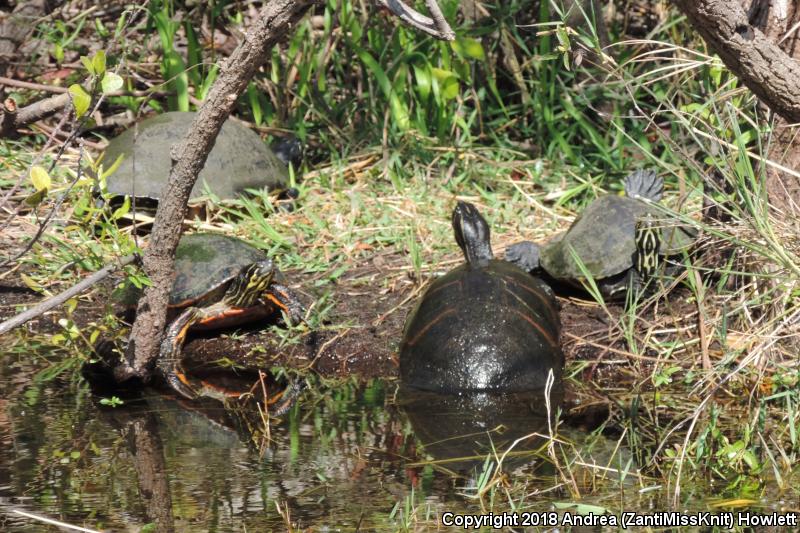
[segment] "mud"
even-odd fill
[[[190,336],[184,348],[184,356],[191,366],[204,366],[220,361],[230,360],[247,367],[260,368],[279,366],[312,371],[326,377],[394,378],[397,374],[397,351],[407,313],[421,293],[420,286],[408,277],[400,265],[406,263],[406,259],[398,255],[383,255],[365,259],[332,284],[327,284],[317,291],[310,289],[321,276],[287,271],[287,277],[306,305],[314,307],[324,292],[329,292],[327,304],[333,306],[326,314],[327,318],[315,331],[308,331],[287,341],[281,339],[280,330],[259,325],[233,331],[211,332]],[[562,344],[568,361],[575,359],[594,362],[583,371],[586,378],[599,378],[606,365],[598,365],[609,352],[605,347],[611,340],[608,335],[622,310],[620,306],[610,306],[611,317],[598,306],[575,297],[560,298],[562,327]],[[101,319],[107,308],[105,303],[116,280],[109,280],[88,295],[84,295],[73,317],[79,327]],[[24,305],[31,305],[41,300],[42,296],[22,285],[15,284],[0,285],[0,321],[12,316]],[[32,333],[47,333],[59,330],[58,320],[64,317],[63,310],[56,309],[22,326]]]

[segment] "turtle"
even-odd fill
[[[170,321],[167,325],[156,364],[156,368],[168,385],[183,397],[194,399],[200,396],[219,397],[220,392],[198,394],[180,365],[182,346],[188,330],[211,330],[251,323],[270,316],[277,311],[284,311],[290,323],[303,322],[304,308],[292,291],[281,283],[282,276],[273,262],[264,252],[235,237],[211,233],[195,233],[182,236],[176,249],[174,268],[176,274],[169,297]],[[136,296],[129,291],[121,297],[130,304]],[[210,391],[203,382],[202,391]]]
[[[575,257],[579,258],[584,268],[593,277],[603,297],[612,298],[626,294],[629,288],[641,289],[656,271],[661,258],[678,255],[694,242],[696,235],[692,229],[668,220],[662,210],[652,205],[660,201],[663,191],[663,181],[653,170],[636,170],[624,179],[625,196],[603,195],[588,205],[566,232],[542,246],[526,240],[508,247],[505,253],[506,260],[531,273],[543,272],[554,279],[580,288],[586,277]]]
[[[264,144],[259,135],[235,120],[228,119],[223,125],[190,196],[191,200],[203,195],[205,186],[215,195],[223,199],[235,198],[249,188],[258,189],[266,187],[272,190],[285,190],[290,182],[287,164],[295,162],[302,152],[300,144],[293,138],[280,141],[274,145],[274,150]],[[107,169],[121,156],[121,165],[107,178],[107,188],[110,193],[120,196],[135,196],[142,207],[155,206],[170,173],[171,159],[170,151],[172,146],[181,139],[190,128],[195,117],[196,112],[168,112],[145,119],[135,128],[130,128],[110,141],[105,151],[104,161]]]
[[[487,454],[503,455],[504,451],[512,448],[516,451],[539,449],[548,432],[548,414],[553,422],[563,396],[563,387],[552,387],[548,403],[540,391],[529,391],[501,394],[481,392],[470,392],[459,394],[445,394],[400,386],[395,397],[395,403],[406,416],[411,426],[415,440],[424,446],[424,455],[433,457],[440,468],[473,476],[476,468],[480,473]],[[530,461],[529,454],[522,454],[515,460],[510,457],[502,464],[518,466]]]
[[[545,282],[508,262],[494,258],[490,244],[490,227],[473,204],[459,201],[452,213],[452,225],[456,240],[464,255],[466,262],[433,281],[407,317],[399,354],[400,380],[413,388],[445,393],[459,393],[467,391],[510,392],[537,390],[545,385],[550,369],[559,380],[565,360],[560,346],[560,318],[554,294]]]

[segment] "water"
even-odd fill
[[[37,367],[9,355],[0,371],[0,531],[48,531],[48,527],[14,512],[23,511],[99,531],[137,531],[148,523],[172,524],[175,531],[264,531],[314,527],[317,531],[394,530],[434,523],[443,511],[478,513],[482,507],[474,496],[484,462],[480,452],[491,447],[482,437],[492,432],[492,444],[502,452],[503,446],[533,431],[547,433],[547,419],[525,413],[535,402],[521,400],[499,405],[486,398],[444,400],[399,390],[393,383],[337,384],[305,393],[300,403],[282,423],[270,425],[271,442],[253,439],[253,433],[218,406],[202,410],[154,392],[115,408],[104,406],[78,378],[36,379]],[[542,448],[543,439],[534,437],[518,443],[515,450],[533,450],[527,454],[507,456],[504,470],[522,469],[530,484],[527,494],[556,485],[556,473]],[[542,509],[548,509],[548,500],[565,494],[562,489],[537,498]]]

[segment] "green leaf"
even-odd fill
[[[60,44],[56,43],[53,47],[53,51],[52,54],[57,63],[60,64],[64,61],[64,52],[63,48]]]
[[[432,73],[437,80],[441,81],[445,80],[450,77],[454,77],[457,75],[452,71],[449,70],[433,67],[431,69]]]
[[[93,73],[99,76],[103,75],[106,70],[106,56],[105,51],[100,50],[95,53],[92,59],[92,64],[94,69]]]
[[[112,72],[107,72],[104,76],[101,82],[101,89],[104,94],[109,94],[114,92],[120,89],[123,85],[123,79],[118,75]]]
[[[570,40],[569,35],[567,31],[564,26],[559,26],[556,30],[556,35],[560,45],[564,51],[569,51],[572,49]]]
[[[85,91],[81,85],[77,84],[74,84],[69,87],[69,92],[72,96],[72,101],[76,112],[76,116],[79,118],[87,112],[91,103],[91,96]]]
[[[444,82],[440,83],[441,87],[441,94],[443,98],[447,100],[455,98],[459,93],[459,85],[457,77],[449,77]]]
[[[391,112],[395,123],[401,130],[407,130],[410,126],[410,120],[407,107],[404,103],[393,90],[390,82],[385,72],[374,58],[368,52],[363,49],[358,49],[357,53],[360,59],[369,70],[378,83],[385,95],[389,100]]]
[[[20,277],[26,286],[30,289],[39,293],[44,292],[44,288],[37,282],[32,278],[23,273],[19,273]]]
[[[95,30],[101,38],[107,38],[110,34],[108,30],[104,25],[102,21],[99,17],[95,17],[94,20]]]
[[[203,82],[197,90],[196,93],[196,97],[200,100],[204,100],[211,86],[217,78],[219,68],[215,63],[210,69]]]
[[[454,51],[460,56],[478,60],[485,60],[485,53],[480,41],[470,38],[464,37],[460,37],[450,43]]]
[[[749,467],[754,470],[758,470],[761,466],[756,455],[752,452],[754,451],[748,449],[742,454],[742,458]]]
[[[413,64],[414,74],[415,72],[416,87],[418,94],[423,101],[427,100],[430,94],[432,85],[431,76],[429,65],[421,65]]]
[[[122,162],[124,158],[124,154],[120,154],[111,166],[107,169],[103,168],[99,178],[104,179],[111,175],[118,169]]]
[[[458,79],[454,72],[447,70],[433,67],[431,70],[439,85],[441,97],[447,100],[455,98],[459,92],[459,86]]]
[[[123,204],[118,208],[114,211],[111,217],[111,220],[114,221],[118,220],[124,216],[127,215],[130,210],[131,205],[130,196],[126,195],[124,198]]]
[[[124,401],[119,398],[115,396],[110,397],[112,398],[103,398],[100,400],[100,404],[105,406],[116,407],[124,404]]]
[[[34,207],[40,204],[47,195],[47,190],[41,190],[36,192],[26,197],[24,201],[26,205]]]
[[[37,191],[45,191],[51,187],[51,179],[46,169],[40,166],[32,166],[30,170],[30,176],[32,184]]]
[[[162,70],[169,87],[176,92],[176,106],[178,111],[189,111],[189,96],[188,91],[189,83],[185,65],[181,56],[173,50],[165,49],[162,64]]]
[[[258,89],[255,84],[252,82],[248,84],[247,91],[247,95],[251,110],[253,115],[253,119],[256,124],[260,126],[263,120],[263,114]]]
[[[90,75],[94,75],[95,73],[94,66],[91,60],[86,56],[81,56],[80,59],[84,66],[87,70]]]

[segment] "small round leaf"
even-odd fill
[[[32,166],[30,170],[30,176],[32,184],[37,191],[41,191],[49,189],[51,186],[51,179],[46,169],[40,166]]]
[[[109,94],[114,92],[118,90],[122,87],[123,83],[123,79],[118,75],[112,72],[107,72],[104,76],[101,82],[101,86],[103,94]]]
[[[74,84],[69,87],[69,92],[72,96],[73,105],[74,105],[77,117],[79,118],[87,112],[91,103],[91,96],[78,84]]]

